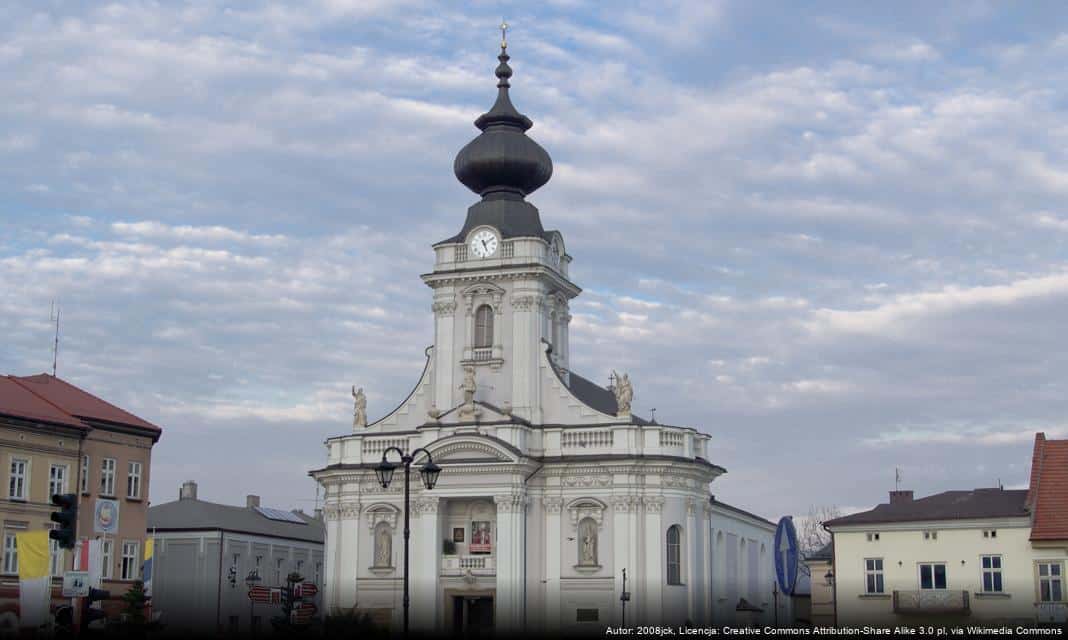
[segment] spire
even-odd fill
[[[489,111],[480,116],[474,124],[483,132],[459,152],[454,163],[454,171],[459,181],[484,199],[521,199],[546,183],[552,175],[552,160],[543,148],[524,133],[534,125],[531,120],[517,111],[510,99],[509,93],[512,70],[508,63],[510,57],[507,52],[507,23],[502,23],[501,49],[496,70],[498,94],[495,102]]]

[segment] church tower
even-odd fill
[[[502,44],[496,71],[498,94],[494,105],[474,122],[482,132],[458,153],[453,167],[458,180],[482,198],[468,209],[466,220],[457,234],[434,245],[436,266],[422,280],[434,290],[435,337],[433,406],[443,411],[461,404],[464,372],[474,372],[477,387],[476,400],[498,407],[506,407],[515,415],[536,424],[543,422],[538,358],[548,349],[551,362],[566,379],[569,363],[568,343],[569,301],[582,291],[567,276],[570,261],[560,231],[544,230],[538,209],[525,199],[550,180],[553,164],[547,152],[526,134],[534,123],[515,109],[509,95],[511,70],[506,40]]]

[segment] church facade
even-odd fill
[[[402,612],[403,540],[403,480],[399,476],[384,489],[374,472],[387,448],[425,449],[442,470],[436,486],[428,491],[415,475],[411,484],[411,622],[413,629],[450,632],[481,627],[551,633],[602,632],[606,624],[708,624],[713,617],[713,512],[709,484],[725,470],[710,461],[709,437],[690,427],[653,423],[630,413],[634,390],[627,375],[614,375],[610,387],[599,386],[570,369],[569,304],[582,290],[569,277],[571,257],[562,232],[544,229],[539,212],[526,198],[551,178],[552,159],[526,132],[533,124],[511,104],[507,44],[502,42],[495,104],[474,122],[482,132],[457,154],[454,167],[457,178],[479,196],[456,235],[434,244],[433,270],[421,277],[432,292],[434,335],[421,376],[408,397],[384,417],[368,424],[362,389],[357,392],[353,432],[327,440],[327,465],[310,473],[325,489],[326,544],[323,604],[328,615],[356,610],[399,629]],[[426,456],[415,456],[413,475]]]

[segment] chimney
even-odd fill
[[[320,521],[324,520],[323,519],[323,512],[322,508],[315,508],[314,513],[314,519]]]
[[[260,496],[248,494],[246,498],[246,507],[249,508],[260,507]]]
[[[891,505],[909,503],[913,502],[914,492],[911,490],[896,490],[889,492],[889,501]]]
[[[179,495],[179,500],[197,500],[197,484],[193,481],[186,481],[181,485]]]

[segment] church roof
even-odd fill
[[[459,151],[454,162],[454,173],[459,181],[481,197],[480,201],[469,208],[465,225],[459,234],[437,244],[457,242],[472,229],[481,225],[490,225],[498,228],[504,238],[521,237],[538,237],[548,240],[536,207],[525,201],[525,197],[548,182],[552,174],[552,160],[546,151],[525,132],[533,126],[532,120],[517,111],[511,101],[509,92],[512,69],[508,64],[507,43],[503,41],[496,72],[498,92],[497,98],[490,110],[474,121],[481,133]]]

